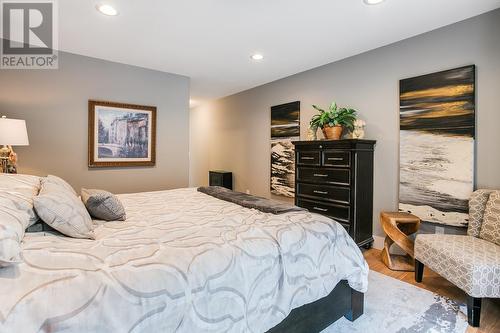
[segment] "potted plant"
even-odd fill
[[[312,127],[321,128],[326,139],[340,140],[343,130],[346,129],[352,130],[354,121],[356,120],[357,111],[350,108],[338,107],[336,103],[332,102],[328,110],[322,109],[314,104],[312,107],[320,112],[311,118],[310,125]]]

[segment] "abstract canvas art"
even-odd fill
[[[129,166],[150,166],[155,164],[155,137],[156,107],[97,101],[89,101],[89,167]]]
[[[474,188],[474,150],[475,128],[475,65],[459,68],[407,79],[400,80],[400,170],[399,209],[416,215],[424,221],[453,226],[466,226],[468,222],[468,200]]]
[[[289,103],[271,107],[271,187],[271,194],[280,195],[288,197],[293,197],[295,184],[294,164],[295,158],[294,147],[291,141],[300,139],[300,101]]]

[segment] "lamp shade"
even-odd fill
[[[23,146],[29,145],[26,125],[25,120],[14,119],[6,118],[4,115],[0,120],[0,145]]]

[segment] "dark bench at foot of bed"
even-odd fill
[[[341,280],[329,295],[312,303],[304,305],[295,309],[279,324],[268,331],[267,333],[313,333],[320,332],[342,317],[344,317],[351,321],[353,321],[363,314],[364,302],[364,294],[350,288],[346,280]]]

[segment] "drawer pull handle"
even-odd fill
[[[319,211],[323,212],[327,212],[328,210],[328,209],[317,207],[313,207],[313,209]]]
[[[313,193],[321,194],[325,194],[325,195],[329,193],[325,191],[314,190]]]
[[[340,157],[331,157],[327,159],[330,161],[341,161],[344,159]]]
[[[314,160],[314,157],[301,157],[301,159],[306,160]]]
[[[328,175],[326,174],[316,174],[316,173],[312,175],[315,177],[328,177]]]

